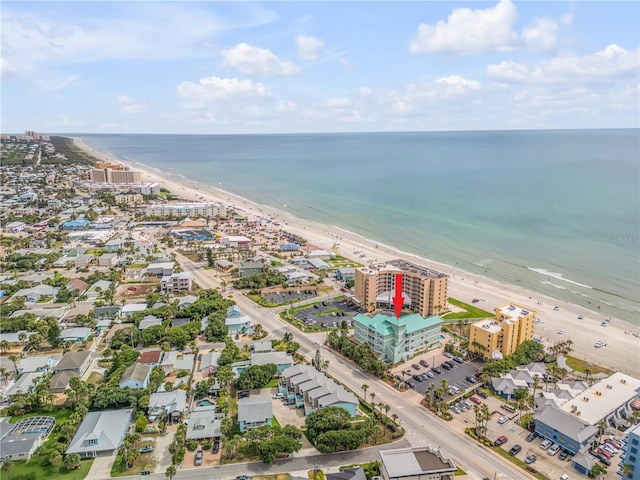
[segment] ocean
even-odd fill
[[[76,135],[95,148],[128,162],[137,162],[179,178],[184,178],[219,188],[264,205],[276,207],[298,217],[333,225],[428,259],[577,304],[640,325],[640,129],[613,129],[609,130],[568,130],[254,135]]]

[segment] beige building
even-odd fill
[[[160,284],[160,288],[162,293],[177,293],[183,291],[189,291],[192,286],[192,276],[191,272],[181,272],[175,273],[169,276],[164,276],[161,280]]]
[[[142,180],[141,172],[136,170],[114,170],[111,168],[93,168],[90,172],[90,180],[96,183],[132,184],[140,184]]]
[[[446,309],[447,299],[448,275],[425,267],[419,266],[403,260],[394,260],[381,267],[362,267],[355,270],[355,301],[369,312],[375,311],[377,307],[390,308],[394,307],[392,299],[395,293],[396,274],[402,274],[403,278],[402,288],[404,300],[404,306],[424,317],[438,314]]]
[[[486,358],[500,359],[513,353],[518,345],[533,338],[534,321],[537,313],[521,305],[511,303],[495,309],[495,318],[482,320],[471,325],[470,330],[470,341],[469,350],[479,354]]]
[[[144,200],[142,195],[138,193],[134,194],[119,194],[114,196],[116,203],[133,204],[142,203]]]
[[[209,203],[166,203],[168,204],[161,203],[153,204],[146,207],[146,216],[165,217],[171,216],[176,217],[184,217],[197,218],[201,217],[210,218],[218,216],[222,217],[226,217],[226,208],[222,203],[214,202]]]

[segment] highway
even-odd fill
[[[397,414],[401,425],[406,429],[406,438],[412,447],[431,445],[435,447],[440,447],[445,457],[450,458],[473,478],[480,480],[485,477],[519,480],[528,480],[534,477],[475,442],[471,438],[448,427],[447,423],[435,417],[418,404],[420,396],[412,391],[400,393],[372,375],[353,368],[352,365],[322,345],[325,333],[305,334],[278,318],[275,312],[257,305],[241,294],[236,294],[234,298],[240,308],[247,314],[261,324],[269,332],[281,338],[287,331],[294,335],[294,340],[300,344],[300,352],[311,359],[317,349],[321,349],[324,359],[329,361],[329,374],[358,395],[362,395],[361,385],[367,383],[370,387],[367,394],[376,393],[375,400],[391,406],[390,415]],[[220,287],[220,281],[197,264],[176,253],[176,260],[180,262],[184,270],[192,272],[195,280],[201,287],[214,289]],[[189,475],[188,478],[200,478]]]

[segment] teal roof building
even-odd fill
[[[407,360],[418,350],[438,343],[441,339],[441,328],[442,320],[438,315],[425,318],[417,314],[402,315],[398,318],[393,315],[377,314],[372,317],[360,313],[354,317],[354,331],[355,339],[362,343],[367,342],[375,352],[380,355],[381,360],[390,363],[395,363]]]

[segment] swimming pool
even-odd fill
[[[201,406],[215,406],[216,404],[207,399],[203,399],[203,400],[198,401],[196,405],[200,407]]]

